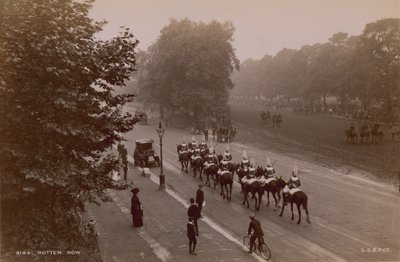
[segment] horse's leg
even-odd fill
[[[268,207],[270,203],[269,198],[270,191],[267,190],[267,205]]]
[[[297,222],[297,224],[300,224],[301,220],[301,211],[300,206],[301,204],[300,203],[296,203],[297,208],[298,212],[299,218]]]
[[[225,197],[223,189],[223,184],[221,180],[220,182],[220,187],[221,191],[220,192],[220,196],[223,196],[223,199],[225,199]]]
[[[202,175],[203,171],[202,173],[202,169],[200,166],[200,171],[199,175],[200,177],[200,181],[203,181]]]
[[[272,191],[272,195],[275,201],[275,206],[273,210],[276,211],[278,204],[277,199],[275,194],[276,194],[275,190],[273,193]]]
[[[232,192],[232,190],[233,182],[230,182],[229,187],[229,202],[231,200]]]
[[[307,205],[308,200],[307,197],[303,203],[303,207],[306,213],[306,219],[308,223],[311,223],[310,220],[309,216],[308,207],[307,208],[308,204]]]
[[[293,205],[293,202],[291,202],[291,209],[292,215],[291,220],[294,220]]]
[[[181,163],[181,169],[183,172],[184,168],[184,161],[180,161]]]
[[[285,205],[286,204],[282,204],[281,212],[280,212],[279,216],[282,217],[284,211]]]

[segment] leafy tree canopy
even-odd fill
[[[120,35],[108,41],[101,41],[94,37],[106,22],[94,22],[87,16],[93,1],[58,0],[2,0],[0,7],[0,107],[1,216],[2,252],[27,249],[65,249],[79,246],[84,237],[78,212],[84,209],[85,202],[106,198],[103,190],[114,186],[108,173],[118,165],[115,156],[103,154],[116,142],[122,139],[121,134],[133,128],[134,120],[131,114],[122,114],[119,108],[133,97],[113,94],[114,87],[123,86],[135,69],[135,49],[138,43],[127,27],[123,28]]]
[[[171,18],[170,24],[163,28],[157,41],[150,47],[143,60],[142,68],[138,80],[142,95],[150,102],[159,104],[163,107],[175,110],[181,109],[187,113],[190,111],[194,112],[195,116],[217,111],[221,113],[227,111],[228,91],[234,87],[230,77],[234,68],[239,68],[239,63],[232,45],[234,29],[233,25],[228,22],[223,24],[213,21],[207,24],[201,22],[197,23],[186,19],[179,21]]]

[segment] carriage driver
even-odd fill
[[[297,176],[298,174],[298,170],[296,165],[292,172],[292,177],[289,179],[288,184],[288,185],[290,189],[294,188],[298,188],[302,185],[301,184],[299,177]]]

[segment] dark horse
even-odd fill
[[[264,124],[268,123],[270,119],[270,118],[269,110],[267,114],[264,110],[260,115],[261,119],[263,123]]]
[[[255,181],[251,184],[244,184],[244,193],[243,206],[246,202],[247,204],[247,208],[249,208],[248,193],[251,193],[252,197],[253,200],[254,198],[255,204],[255,208],[258,212],[259,211],[261,204],[262,197],[264,192],[261,182],[257,181]]]
[[[226,198],[229,202],[231,199],[234,173],[235,169],[235,165],[234,164],[230,164],[227,171],[229,172],[222,172],[222,173],[219,177],[219,181],[221,188],[221,194],[223,197],[224,200],[225,198],[225,193],[224,188],[226,191]],[[228,187],[229,185],[229,189]]]
[[[245,191],[244,189],[244,185],[242,181],[242,178],[248,174],[248,170],[247,172],[243,169],[240,167],[240,164],[236,164],[237,175],[238,175],[240,186],[241,184],[241,190],[240,194],[241,193]]]
[[[382,141],[383,137],[383,132],[384,131],[380,130],[380,125],[377,123],[375,123],[372,127],[371,132],[372,138],[372,142],[376,142],[375,143]]]
[[[191,155],[190,152],[187,152],[183,153],[183,154],[179,156],[179,161],[181,162],[181,166],[182,166],[181,170],[184,170],[184,168],[187,174],[188,172],[188,168],[190,160]],[[177,148],[178,153],[179,153],[181,146],[182,145],[178,145]]]
[[[203,166],[204,162],[203,158],[199,157],[201,158],[198,158],[192,162],[193,173],[193,177],[197,176],[196,175],[196,171],[199,170],[200,178],[201,182],[203,180],[202,177]]]
[[[280,199],[281,201],[281,191],[284,187],[286,184],[282,177],[276,177],[276,179],[271,181],[267,184],[264,185],[264,189],[267,193],[267,205],[268,207],[270,202],[269,199],[269,193],[271,193],[275,201],[275,205],[274,210],[276,210],[279,205],[278,206]],[[278,196],[278,201],[277,199]],[[276,196],[277,194],[277,198]]]
[[[355,143],[357,142],[357,137],[358,139],[357,133],[353,130],[355,129],[346,129],[345,132],[346,138],[346,142],[347,144],[350,140],[350,142]]]
[[[310,223],[309,214],[307,206],[308,198],[306,194],[302,191],[297,191],[292,195],[291,196],[289,192],[284,192],[283,195],[283,203],[280,215],[278,216],[283,216],[284,209],[287,203],[291,203],[291,209],[292,215],[291,220],[294,220],[293,205],[293,203],[295,203],[297,207],[299,218],[296,224],[300,224],[301,220],[301,210],[300,208],[302,205],[306,213],[307,218],[307,222]]]
[[[212,164],[206,169],[204,169],[204,172],[207,178],[206,181],[206,185],[211,186],[210,177],[211,176],[213,180],[214,183],[213,184],[214,189],[215,189],[218,182],[217,176],[218,176],[217,172],[219,168],[218,165],[214,164]]]
[[[370,131],[368,125],[364,125],[360,127],[360,132],[359,130],[360,138],[360,142],[363,143],[364,141],[364,137],[367,143],[369,143]]]

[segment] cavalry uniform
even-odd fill
[[[251,184],[257,180],[257,178],[255,176],[255,168],[251,167],[249,167],[249,171],[247,175],[242,178],[241,181],[242,183],[250,185]]]
[[[288,184],[288,185],[290,189],[293,188],[298,188],[302,185],[301,184],[299,177],[293,172],[292,177],[289,179]]]
[[[226,161],[231,161],[232,159],[232,157],[229,151],[227,149],[226,152],[224,154],[224,159],[228,160]]]
[[[204,164],[204,166],[205,170],[212,165],[216,165],[217,163],[217,159],[214,154],[210,154],[207,156],[207,160]]]
[[[178,153],[179,157],[179,160],[181,160],[182,154],[189,152],[188,149],[188,147],[186,143],[182,143],[184,144],[181,144],[180,149]]]
[[[192,159],[192,163],[193,162],[199,158],[201,158],[200,154],[200,150],[201,149],[197,148],[193,150],[194,152],[194,153],[191,158]]]

